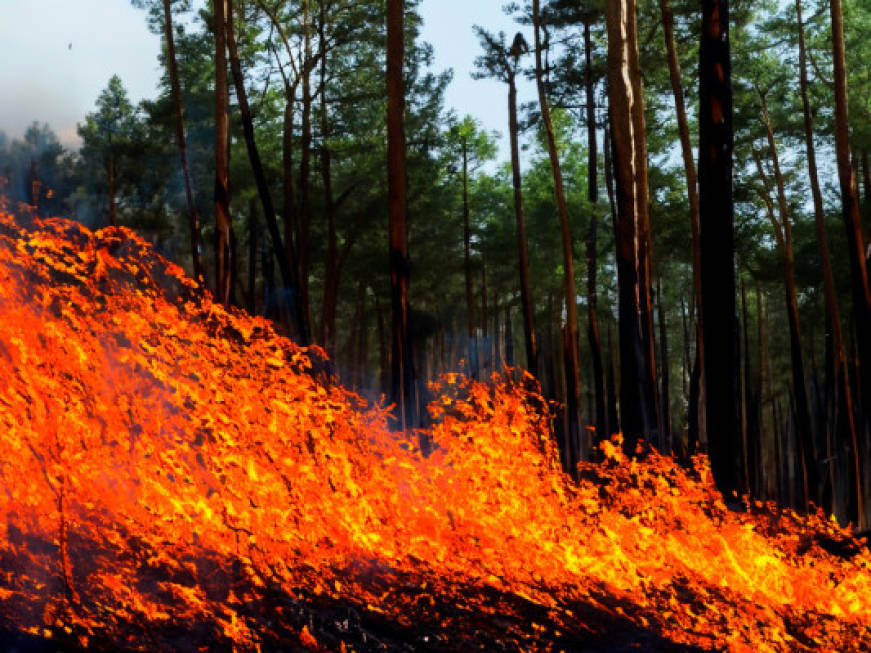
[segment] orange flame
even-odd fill
[[[618,439],[602,444],[602,464],[582,463],[578,485],[563,475],[533,379],[515,374],[496,376],[486,385],[448,374],[434,389],[432,455],[423,459],[412,439],[389,431],[386,411],[339,387],[326,387],[310,375],[310,353],[278,336],[267,321],[218,306],[134,233],[122,228],[92,232],[62,219],[33,220],[29,229],[0,213],[0,630],[52,638],[77,647],[143,650],[222,648],[252,651],[286,642],[291,649],[350,651],[407,643],[423,650],[491,648],[493,642],[525,650],[578,650],[597,641],[652,650],[683,645],[729,651],[868,650],[871,646],[871,557],[867,548],[821,514],[805,517],[754,502],[742,513],[728,510],[712,485],[710,469],[700,456],[689,471],[654,453],[644,462],[625,459]]]

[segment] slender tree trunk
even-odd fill
[[[773,165],[780,218],[779,225],[769,204],[769,213],[777,238],[785,259],[785,283],[790,339],[791,362],[795,401],[796,424],[799,450],[802,464],[802,481],[805,507],[809,501],[818,502],[817,492],[818,488],[814,442],[801,343],[801,332],[798,311],[797,291],[795,281],[795,264],[790,211],[786,195],[785,186],[779,162],[778,151],[768,112],[764,94],[760,92],[762,119],[765,128]],[[754,153],[759,174],[768,191],[767,177],[758,155]]]
[[[547,136],[548,151],[554,180],[554,192],[557,205],[562,239],[563,258],[564,294],[567,335],[563,340],[566,350],[564,358],[566,367],[566,402],[568,415],[569,443],[570,449],[567,453],[567,469],[574,477],[577,462],[586,457],[586,451],[579,451],[574,444],[580,442],[580,424],[579,375],[577,301],[574,273],[573,244],[560,164],[545,83],[545,73],[543,62],[543,46],[541,40],[542,26],[538,0],[533,0],[533,16],[535,43],[536,79],[540,108]]]
[[[302,101],[301,130],[301,156],[299,174],[299,235],[297,246],[302,317],[307,333],[311,332],[311,314],[309,284],[310,252],[311,197],[311,155],[312,133],[311,119],[313,100],[311,90],[311,76],[314,66],[311,45],[311,0],[302,0],[304,43],[304,50],[301,74]]]
[[[857,487],[857,502],[858,514],[849,516],[858,523],[864,512],[862,487],[863,483],[853,401],[843,343],[840,316],[834,277],[827,241],[823,200],[818,175],[813,130],[813,121],[808,92],[807,60],[801,0],[796,1],[799,54],[800,91],[802,100],[807,162],[813,199],[816,229],[824,280],[824,290],[828,319],[827,325],[830,337],[833,357],[834,375],[838,389],[837,393],[845,404],[844,423],[848,432],[847,437],[852,450],[853,466]]]
[[[107,169],[108,201],[109,199],[109,224],[114,227],[117,226],[116,186],[116,167],[114,154],[110,153],[108,156],[106,165]]]
[[[661,452],[667,456],[671,451],[671,430],[670,407],[670,385],[667,328],[662,296],[661,283],[657,282],[657,295],[660,341],[661,397],[661,409],[663,429],[661,436]]]
[[[478,347],[476,338],[475,315],[475,301],[473,291],[473,287],[471,263],[471,237],[468,189],[468,145],[464,137],[462,144],[462,188],[463,210],[465,291],[466,295],[469,345],[469,364],[472,377],[477,379],[478,373]]]
[[[590,223],[587,241],[587,276],[588,338],[591,353],[595,407],[594,417],[597,439],[607,438],[610,432],[605,405],[605,382],[598,319],[597,265],[598,249],[598,159],[592,55],[591,22],[588,18],[584,24],[585,71],[584,76],[586,99],[586,113],[588,152],[588,197],[591,207]]]
[[[296,90],[295,86],[285,86],[286,98],[283,126],[282,151],[282,162],[284,201],[283,226],[284,236],[284,248],[288,266],[291,272],[293,285],[298,288],[300,284],[297,247],[300,237],[299,231],[300,227],[296,209],[293,174],[293,125],[294,97]],[[296,301],[301,302],[301,298]]]
[[[835,132],[836,150],[843,211],[852,275],[853,306],[858,342],[861,377],[856,379],[860,384],[862,413],[866,432],[871,421],[871,292],[862,235],[857,186],[850,157],[848,99],[842,7],[842,0],[831,0],[832,41],[833,45],[833,66],[835,89]],[[866,517],[860,514],[860,523],[866,526]]]
[[[215,86],[216,103],[215,108],[215,191],[214,195],[216,220],[216,296],[221,303],[229,306],[232,280],[231,239],[232,220],[230,215],[229,172],[229,107],[227,78],[226,47],[227,0],[216,0],[214,6],[216,55],[215,60],[216,79]]]
[[[199,250],[200,231],[199,218],[194,199],[189,166],[187,156],[185,132],[179,79],[175,49],[171,5],[171,0],[163,0],[164,16],[164,26],[167,49],[167,57],[166,64],[170,78],[176,128],[176,134],[184,180],[189,219],[190,238],[194,278],[198,280],[202,279],[202,271]]]
[[[700,106],[699,181],[703,333],[707,432],[712,472],[718,488],[727,498],[738,489],[737,468],[738,439],[740,435],[738,380],[739,356],[734,256],[735,246],[732,186],[734,139],[732,121],[732,95],[729,32],[729,5],[727,0],[702,0],[702,31],[700,49]]]
[[[308,335],[297,300],[298,294],[281,238],[277,219],[269,187],[255,138],[253,121],[244,84],[244,80],[236,42],[233,15],[233,0],[225,0],[227,9],[226,22],[226,34],[237,99],[241,115],[244,136],[249,159],[278,265],[295,328],[298,342],[304,346],[308,344]]]
[[[249,315],[255,315],[256,311],[256,261],[258,245],[258,235],[259,227],[256,212],[256,200],[252,197],[249,202],[248,229],[248,303],[247,307]]]
[[[517,94],[514,73],[509,76],[509,123],[513,189],[518,249],[518,262],[520,282],[522,313],[527,364],[527,369],[535,376],[539,376],[538,356],[535,333],[533,306],[530,285],[529,258],[523,206],[522,185],[519,156],[517,108]]]
[[[704,383],[703,356],[704,345],[701,306],[701,244],[697,171],[691,142],[689,126],[685,105],[685,97],[681,74],[681,70],[674,38],[674,17],[668,0],[659,0],[668,61],[670,79],[674,101],[686,181],[689,205],[693,260],[693,287],[696,310],[696,346],[699,352],[698,358],[700,367],[698,375],[698,383]],[[702,416],[698,414],[693,419],[697,429]],[[699,411],[699,403],[689,405],[689,410]],[[698,397],[701,393],[699,388],[694,395]],[[693,437],[698,442],[698,430]]]
[[[638,438],[657,439],[658,423],[652,345],[652,330],[650,321],[649,232],[646,150],[644,143],[643,104],[639,86],[632,82],[634,77],[640,78],[638,59],[636,27],[636,6],[634,0],[621,0],[607,3],[606,19],[608,32],[608,74],[610,101],[610,121],[616,189],[616,234],[619,299],[621,418],[627,453],[634,453]]]
[[[340,272],[334,203],[332,187],[331,153],[329,149],[330,128],[326,85],[327,73],[327,59],[326,52],[322,51],[320,59],[320,90],[321,100],[320,121],[322,145],[321,150],[321,168],[324,208],[327,220],[327,233],[326,254],[324,262],[324,284],[321,321],[322,334],[321,341],[328,354],[332,356],[335,352],[336,342],[336,317],[340,279]],[[319,0],[320,9],[318,23],[319,41],[324,51],[326,41],[326,9],[325,0]]]
[[[404,117],[405,102],[404,73],[404,0],[387,0],[387,125],[388,149],[389,244],[392,308],[392,400],[396,406],[400,426],[403,431],[416,425],[417,420],[414,410],[414,372],[409,329],[408,292],[409,284],[409,271],[407,239],[406,152]]]

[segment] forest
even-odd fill
[[[491,4],[516,22],[516,34],[474,25],[474,78],[501,82],[502,134],[445,105],[453,71],[434,69],[434,47],[421,39],[420,0],[131,0],[162,44],[160,92],[135,105],[118,75],[110,79],[78,126],[79,149],[62,146],[50,125],[34,123],[19,140],[0,133],[0,235],[12,244],[0,246],[3,322],[10,330],[0,344],[0,368],[22,388],[1,401],[12,434],[20,398],[44,386],[44,406],[19,451],[52,491],[0,505],[11,549],[0,543],[0,569],[51,567],[60,596],[45,631],[20,625],[43,608],[28,580],[0,582],[0,629],[113,650],[131,631],[150,647],[184,650],[219,640],[240,650],[283,645],[289,635],[262,616],[273,609],[305,650],[494,650],[631,650],[859,650],[871,641],[867,539],[871,522],[871,50],[871,7],[863,0],[525,0]],[[79,478],[96,478],[108,423],[131,438],[116,450],[130,467],[130,505],[105,508],[123,524],[145,524],[149,515],[176,515],[153,527],[119,526],[102,540],[82,526],[69,461],[80,461]],[[116,616],[71,608],[89,593],[73,545],[111,551],[118,575],[100,577]],[[175,588],[184,573],[165,542],[186,537],[203,549],[192,573],[203,578],[203,560],[232,578],[194,600]],[[104,358],[103,347],[135,348],[134,358],[112,351],[104,372],[69,372],[68,381],[23,377],[24,361],[55,355],[59,370]],[[26,527],[12,525],[16,501],[44,514],[52,552],[23,555]],[[133,449],[140,434],[161,438],[174,429],[210,449],[211,461],[171,443],[155,459]],[[167,624],[179,617],[217,625],[183,640],[137,631],[136,622]],[[110,403],[102,388],[55,406],[56,381],[77,397],[117,367],[132,370]],[[81,414],[81,442],[33,444],[46,425]],[[135,586],[148,557],[165,577],[137,603],[118,588]],[[576,630],[575,615],[626,637],[615,649]],[[725,581],[683,570],[679,546],[723,571]],[[260,437],[279,416],[298,425],[297,443]],[[676,548],[661,562],[667,582],[641,563],[659,540]],[[615,522],[586,552],[563,542]],[[13,306],[28,283],[44,318]],[[132,532],[145,553],[135,564],[123,555]],[[274,529],[292,511],[295,544]],[[399,516],[431,541],[427,546],[392,521]],[[309,521],[304,506],[327,516],[334,529]],[[511,567],[540,544],[543,561]],[[230,609],[234,592],[260,607]],[[273,514],[283,493],[301,505]],[[481,550],[471,555],[459,541],[466,531]],[[671,596],[697,611],[670,614]],[[535,102],[518,102],[518,87],[535,89]],[[796,607],[767,607],[789,592]],[[488,512],[505,515],[517,528],[489,521]],[[348,604],[361,614],[337,628]],[[427,582],[435,617],[421,608]],[[421,588],[393,594],[378,583]],[[513,507],[492,502],[508,487]],[[37,472],[47,459],[63,471]],[[222,493],[235,483],[250,496]],[[434,582],[428,559],[446,580]],[[829,590],[836,605],[818,607]]]

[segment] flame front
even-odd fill
[[[449,375],[436,387],[430,457],[388,429],[386,411],[337,386],[325,387],[310,370],[312,355],[275,334],[268,321],[225,310],[202,296],[195,284],[130,231],[115,228],[94,233],[62,219],[31,220],[26,228],[2,213],[0,233],[0,631],[55,639],[74,647],[146,650],[266,649],[359,651],[406,646],[423,650],[491,649],[495,642],[509,650],[606,650],[601,646],[745,651],[868,650],[871,646],[871,554],[823,515],[804,517],[753,502],[744,513],[728,510],[716,492],[704,458],[689,471],[654,453],[643,462],[625,459],[617,442],[604,443],[602,464],[582,464],[577,485],[562,473],[533,381],[514,372],[482,384]]]

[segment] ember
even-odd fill
[[[0,472],[0,634],[23,646],[105,650],[518,650],[605,650],[858,651],[871,649],[871,556],[866,546],[821,514],[804,517],[753,501],[743,512],[728,510],[715,490],[705,458],[697,457],[690,471],[653,452],[644,462],[625,459],[618,441],[603,444],[601,464],[581,463],[579,484],[564,476],[532,383],[508,373],[483,384],[450,375],[435,390],[432,456],[423,459],[414,443],[389,431],[387,411],[337,386],[325,386],[310,371],[312,353],[278,336],[267,321],[222,309],[130,230],[111,228],[94,233],[62,219],[33,220],[27,228],[6,213],[0,216],[0,412],[3,451]]]

